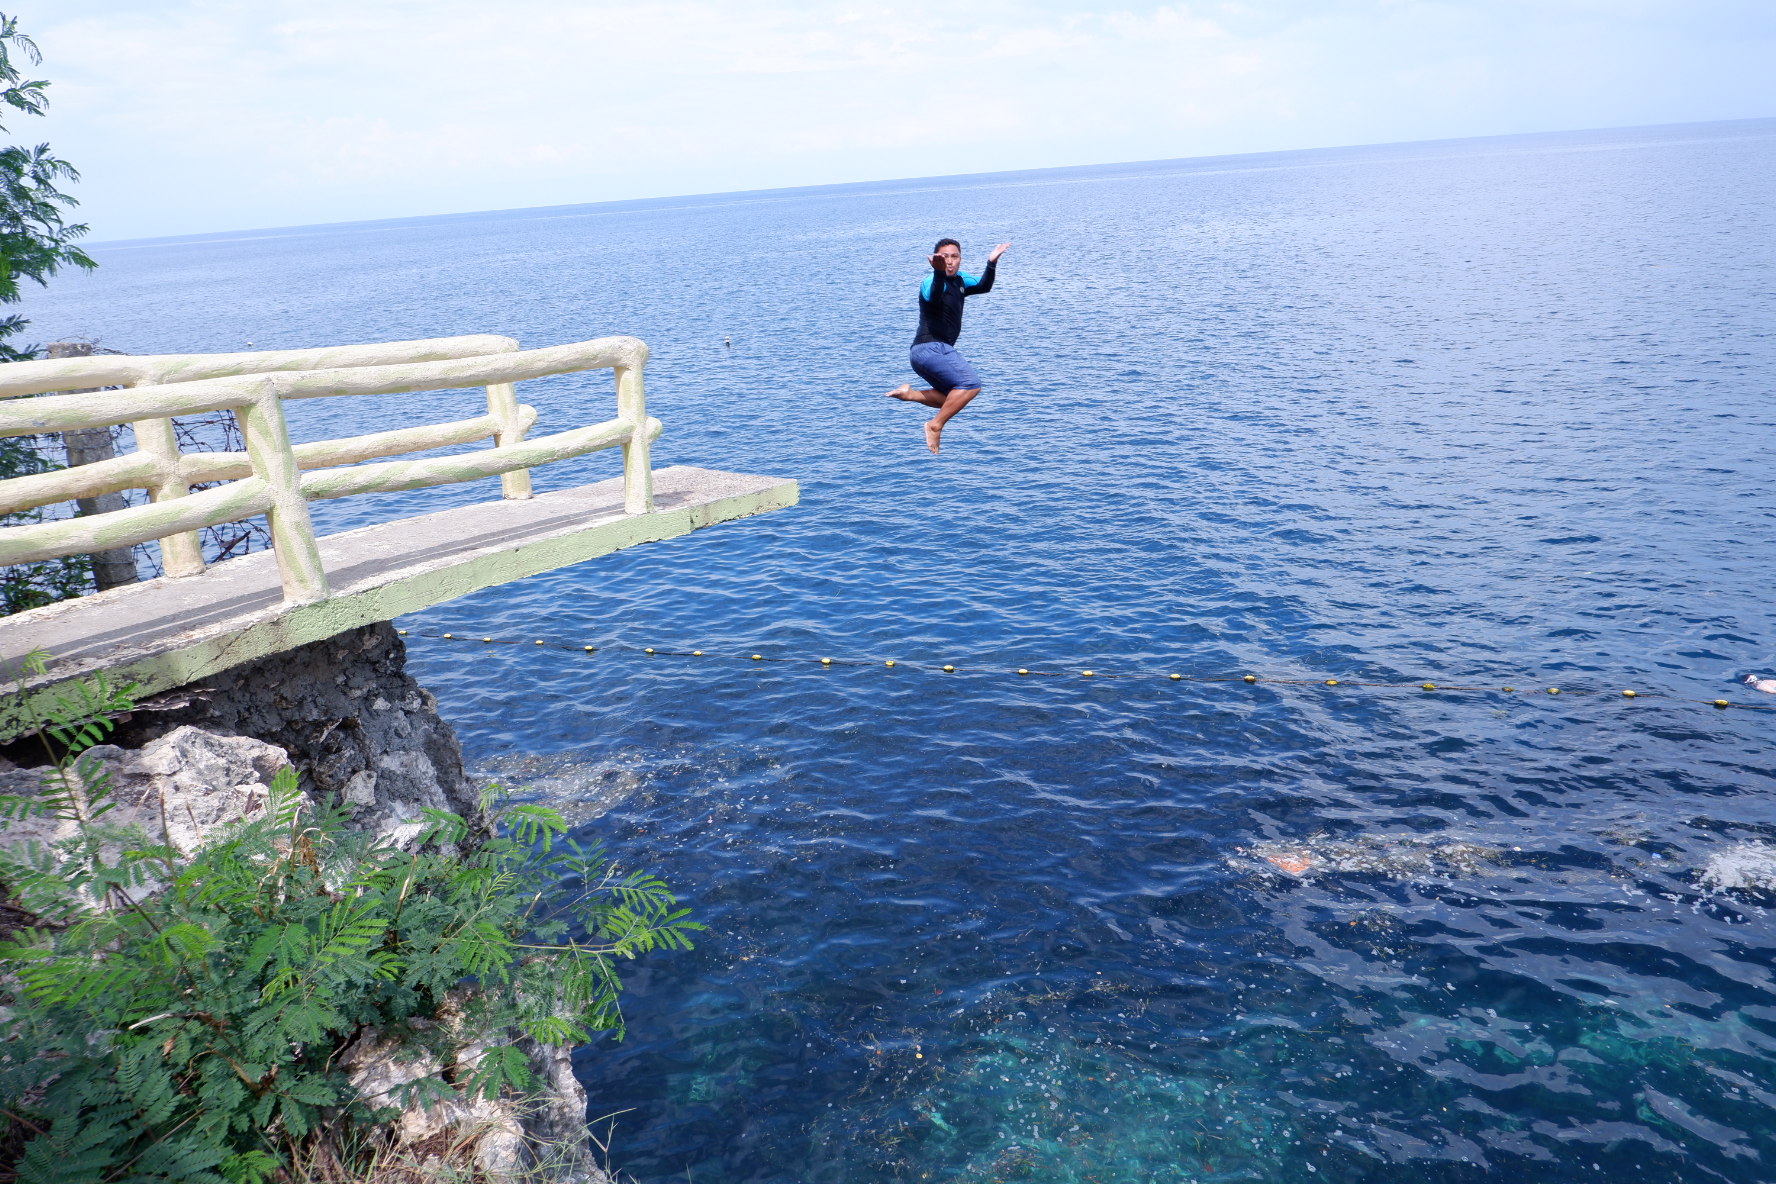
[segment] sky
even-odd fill
[[[1776,0],[1277,0],[1168,4],[993,0],[607,3],[597,0],[14,0],[5,6],[45,54],[32,76],[52,80],[50,117],[5,119],[14,140],[46,141],[83,174],[74,192],[95,241],[647,197],[1057,166],[1776,115]]]

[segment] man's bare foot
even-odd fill
[[[929,450],[935,454],[940,452],[942,426],[934,421],[927,421],[924,426],[924,430]]]
[[[911,388],[910,383],[903,383],[902,385],[886,393],[887,397],[904,400],[908,400],[911,395]]]

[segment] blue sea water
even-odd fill
[[[706,659],[413,643],[410,667],[438,696],[478,770],[565,803],[610,805],[581,827],[675,883],[710,931],[693,953],[650,956],[628,968],[628,1039],[585,1049],[577,1061],[618,1169],[655,1182],[1364,1182],[1776,1180],[1776,899],[1708,873],[1776,856],[1771,712],[1687,700],[1776,703],[1738,680],[1776,672],[1771,382],[1776,368],[1776,119],[949,178],[99,246],[100,271],[33,299],[37,337],[89,334],[130,353],[276,347],[495,331],[535,346],[626,332],[650,342],[649,404],[667,425],[658,460],[799,477],[801,506],[474,595],[403,622],[411,628],[706,651]],[[960,237],[972,259],[1011,239],[997,289],[970,304],[961,345],[988,381],[934,459],[922,449],[919,410],[881,397],[904,378],[923,254],[940,233]],[[293,408],[305,438],[473,412],[468,393]],[[588,375],[528,384],[546,431],[608,417],[608,380]],[[327,530],[498,495],[487,484],[317,506]],[[1012,675],[1017,668],[1302,678],[1302,685]],[[1325,687],[1326,680],[1520,686],[1514,694]],[[612,473],[606,454],[537,474],[552,488]],[[869,659],[861,666],[747,662],[749,654]]]

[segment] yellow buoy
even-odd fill
[[[1025,668],[1018,668],[1016,672],[1019,676],[1028,675],[1029,671]]]
[[[445,639],[453,639],[453,634],[448,632],[441,635]]]
[[[1254,684],[1258,681],[1257,676],[1249,674],[1244,677],[1243,681],[1249,684]]]
[[[1547,689],[1547,693],[1551,695],[1556,695],[1561,693],[1560,688],[1556,687],[1551,687]]]
[[[1431,682],[1426,682],[1421,685],[1423,690],[1429,691],[1433,691],[1436,689],[1436,685]]]
[[[823,657],[819,660],[823,666],[830,666],[833,660],[827,657]]]
[[[585,652],[590,653],[595,652],[595,646],[588,645],[583,647]]]
[[[1515,688],[1512,686],[1506,686],[1501,689],[1505,692],[1514,692]]]
[[[544,640],[536,640],[533,644],[540,646],[547,644]]]
[[[1339,685],[1339,680],[1335,679],[1325,679],[1325,685],[1332,686]]]
[[[651,655],[655,653],[655,650],[651,647],[647,647],[644,651],[646,654]]]
[[[481,640],[484,643],[491,643],[493,639],[490,637],[482,637]]]
[[[891,668],[896,665],[895,660],[890,659],[885,661],[885,666]]]
[[[1183,676],[1179,673],[1173,673],[1169,675],[1170,680],[1176,681],[1181,680]]]
[[[1725,708],[1730,706],[1730,701],[1723,699],[1715,699],[1712,704],[1718,708]]]
[[[1622,690],[1622,696],[1629,698],[1637,697],[1637,691],[1630,689]]]
[[[703,652],[700,650],[692,650],[692,656],[703,656]]]
[[[408,636],[408,631],[404,629],[400,629],[397,633],[401,636]]]
[[[954,666],[949,664],[945,664],[942,669],[946,672],[954,672],[955,668]]]
[[[754,653],[756,654],[751,655],[751,660],[757,661],[762,660],[762,655]]]

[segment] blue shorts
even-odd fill
[[[910,362],[915,372],[937,392],[946,395],[953,390],[968,390],[982,388],[982,381],[966,358],[953,346],[939,342],[922,342],[911,347]]]

